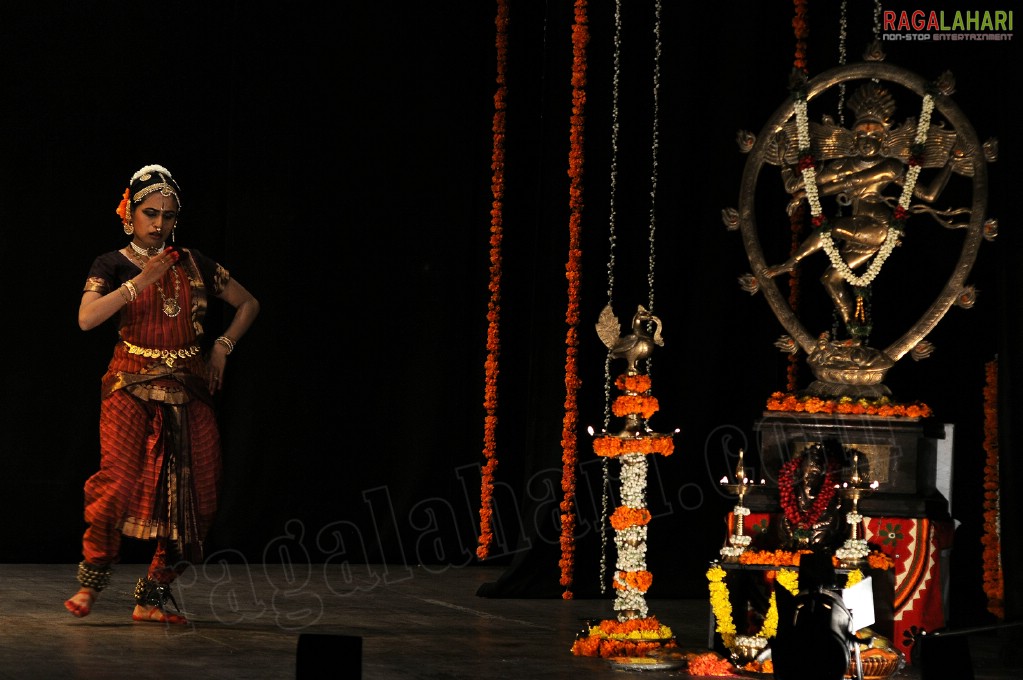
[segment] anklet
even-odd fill
[[[77,579],[82,586],[93,589],[100,592],[109,584],[112,572],[111,566],[103,567],[96,567],[83,560],[78,566]]]

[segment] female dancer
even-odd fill
[[[186,617],[165,611],[171,581],[191,563],[202,559],[202,544],[216,511],[221,462],[219,434],[211,398],[222,387],[228,356],[259,314],[259,301],[219,264],[196,250],[171,247],[182,204],[180,187],[166,167],[148,164],[133,175],[117,210],[130,241],[124,248],[97,256],[89,272],[79,308],[79,326],[87,332],[116,316],[119,337],[101,384],[100,435],[100,469],[87,480],[84,488],[86,529],[83,539],[83,558],[76,573],[81,587],[64,605],[76,617],[88,616],[98,595],[109,582],[113,565],[118,562],[122,536],[156,540],[155,553],[146,575],[136,583],[133,620],[186,624]],[[228,327],[205,348],[203,322],[210,296],[220,299],[235,308]]]

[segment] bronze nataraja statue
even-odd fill
[[[982,238],[991,240],[997,235],[997,222],[986,215],[987,163],[997,159],[997,140],[980,144],[970,123],[950,98],[955,82],[947,72],[933,82],[882,61],[884,56],[877,49],[861,63],[837,67],[809,80],[796,74],[792,99],[777,110],[758,137],[742,131],[738,139],[742,151],[750,153],[741,183],[739,208],[722,211],[726,227],[741,230],[752,272],[739,278],[744,291],[762,293],[788,334],[774,344],[787,352],[805,351],[815,379],[803,394],[827,398],[877,398],[891,395],[883,381],[888,370],[908,352],[916,359],[924,358],[934,349],[926,337],[954,304],[972,307],[973,287],[966,282]],[[943,289],[908,331],[883,348],[869,346],[873,323],[869,313],[872,285],[903,238],[907,224],[915,215],[929,215],[943,228],[964,233],[960,255]],[[790,217],[805,203],[815,229],[781,262],[767,262],[761,247],[754,205],[761,168],[767,165],[780,166]],[[827,254],[821,281],[833,305],[834,321],[830,329],[808,330],[774,280],[822,250]],[[855,117],[849,129],[825,115],[811,122],[806,111],[815,98],[836,87],[854,86],[847,105]],[[957,206],[939,210],[933,205],[956,175],[972,184],[972,199]],[[891,83],[921,98],[920,118],[907,117],[901,124],[894,123],[895,101]]]

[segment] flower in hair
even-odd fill
[[[116,213],[120,216],[123,223],[128,225],[129,219],[130,188],[126,188],[123,197],[116,210]]]

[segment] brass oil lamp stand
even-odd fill
[[[737,502],[733,509],[735,520],[734,528],[728,540],[728,545],[723,546],[720,550],[720,555],[725,562],[736,562],[752,541],[752,536],[745,534],[744,522],[746,516],[750,515],[750,509],[744,505],[744,498],[747,493],[758,486],[747,476],[744,464],[744,450],[740,449],[733,482],[729,482],[727,476],[720,480],[721,486],[732,495],[737,496]]]
[[[850,534],[842,546],[835,551],[835,554],[844,568],[857,568],[863,565],[870,552],[867,541],[860,533],[863,516],[859,513],[858,506],[860,499],[876,490],[879,486],[879,481],[868,482],[861,477],[859,466],[859,451],[852,450],[852,473],[848,481],[842,483],[838,490],[842,497],[851,500],[850,510],[846,514],[846,521],[850,526]]]

